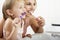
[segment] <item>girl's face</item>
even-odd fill
[[[23,14],[22,13],[26,12],[24,7],[24,3],[22,2],[16,2],[14,6],[12,7],[11,12],[13,15],[12,17],[14,18],[19,17]]]
[[[33,13],[36,7],[36,0],[25,0],[25,7],[27,11],[27,12],[32,13]]]

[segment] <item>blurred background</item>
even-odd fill
[[[33,15],[37,17],[40,16],[41,16],[45,19],[45,23],[44,30],[45,32],[49,31],[47,32],[60,32],[60,26],[52,26],[52,24],[60,24],[60,0],[36,0],[37,2],[37,7]],[[0,0],[0,21],[3,15],[2,14],[2,7],[4,0]],[[31,32],[26,32],[29,33],[34,34],[34,33],[31,28],[30,26],[27,30]],[[29,29],[31,30],[28,30]]]

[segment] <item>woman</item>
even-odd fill
[[[43,33],[44,30],[43,27],[45,25],[45,21],[43,17],[40,16],[37,18],[33,15],[32,14],[34,11],[36,7],[36,0],[24,0],[25,2],[25,7],[27,11],[28,15],[27,13],[25,20],[24,24],[25,22],[25,27],[23,28],[25,28],[23,33],[23,37],[24,37],[27,31],[27,27],[30,25],[34,32],[37,33]],[[29,34],[27,34],[27,36],[32,36]]]

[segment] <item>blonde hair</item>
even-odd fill
[[[24,0],[25,4],[26,2],[27,1],[29,0]],[[37,4],[36,0],[35,1]]]
[[[5,1],[2,8],[3,17],[5,20],[9,17],[10,17],[13,18],[7,14],[6,11],[8,9],[12,9],[12,8],[16,2],[22,2],[24,0],[5,0]]]

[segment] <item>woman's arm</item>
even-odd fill
[[[37,18],[31,18],[29,23],[32,23],[30,24],[32,28],[35,33],[42,33],[43,31],[43,26],[45,25],[45,21],[43,17],[40,16]],[[31,16],[33,17],[33,15]]]
[[[22,36],[23,38],[27,35],[25,35],[27,31],[27,27],[29,26],[29,18],[27,16],[24,21],[24,24]]]

